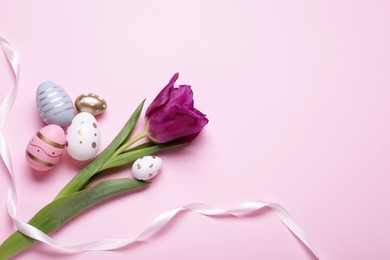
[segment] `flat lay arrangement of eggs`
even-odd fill
[[[74,159],[80,161],[86,161],[94,158],[99,151],[100,141],[100,130],[95,116],[102,114],[107,108],[107,104],[105,100],[98,95],[91,93],[85,93],[78,96],[73,104],[72,100],[66,91],[59,85],[50,81],[44,81],[38,87],[36,93],[36,104],[40,118],[47,124],[33,135],[26,148],[25,155],[28,165],[32,168],[38,171],[48,171],[58,164],[66,151],[69,156]],[[162,162],[161,158],[154,156],[145,156],[136,160],[133,164],[132,169],[133,175],[136,179],[145,181],[153,178],[159,173],[162,167]]]
[[[39,115],[45,124],[49,124],[37,132],[31,139],[26,148],[26,159],[30,167],[38,171],[47,171],[51,169],[59,163],[65,151],[72,158],[79,161],[84,161],[92,159],[99,152],[100,139],[100,135],[97,121],[94,116],[101,114],[106,110],[107,104],[105,100],[99,96],[91,93],[85,94],[81,94],[76,100],[74,105],[68,93],[59,85],[50,81],[44,81],[38,87],[36,93],[36,104]]]

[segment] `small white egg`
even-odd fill
[[[76,115],[73,119],[71,124],[67,130],[66,137],[66,146],[68,154],[73,158],[79,161],[83,161],[91,159],[97,154],[99,147],[100,142],[99,133],[99,128],[96,120],[92,114],[85,112],[83,112]]]
[[[156,176],[159,172],[162,167],[162,159],[158,157],[154,156],[145,156],[138,159],[133,163],[132,167],[132,171],[135,178],[139,180],[148,180]]]

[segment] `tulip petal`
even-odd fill
[[[150,136],[155,142],[160,143],[165,143],[183,137],[192,135],[201,131],[201,129],[209,122],[205,116],[205,115],[196,110],[189,110],[184,107],[172,106],[173,107],[164,108],[155,112],[149,119],[149,130]]]
[[[171,93],[169,101],[166,106],[177,105],[181,107],[193,108],[194,104],[193,97],[193,93],[190,86],[188,85],[181,85],[177,88],[174,88]]]
[[[175,83],[179,76],[179,73],[175,73],[168,83],[164,88],[157,96],[150,105],[147,110],[145,116],[146,114],[146,117],[150,116],[154,110],[164,105],[169,101],[171,93],[174,87],[174,83]]]

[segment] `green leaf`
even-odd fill
[[[164,144],[155,144],[151,142],[150,142],[143,144],[132,149],[125,151],[121,154],[115,157],[110,159],[104,166],[103,164],[102,170],[108,169],[110,168],[119,167],[133,162],[139,158],[148,155],[154,154],[160,151],[171,148],[182,146],[186,144],[187,143],[172,142]]]
[[[150,141],[145,143],[144,143],[128,149],[122,152],[122,154],[136,150],[137,150],[150,147],[153,146],[157,145],[156,144]]]
[[[99,154],[94,160],[81,170],[79,172],[58,194],[55,199],[57,199],[73,193],[78,191],[82,189],[94,175],[101,171],[102,166],[106,163],[119,146],[128,139],[128,137],[132,134],[140,116],[145,101],[144,99],[134,112],[130,118],[119,133],[106,149]]]
[[[48,234],[58,229],[82,212],[95,204],[124,192],[145,187],[149,184],[149,183],[128,178],[119,179],[106,180],[99,183],[92,187],[55,200],[40,210],[28,223],[38,228],[42,231]],[[7,259],[17,254],[37,241],[17,231],[16,230],[0,247],[0,260]]]

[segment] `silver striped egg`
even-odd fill
[[[42,120],[47,124],[55,124],[61,126],[66,126],[70,124],[75,114],[75,111],[72,100],[63,88],[55,83],[53,82],[47,81],[40,84],[37,89],[36,96],[36,102],[39,113]]]

